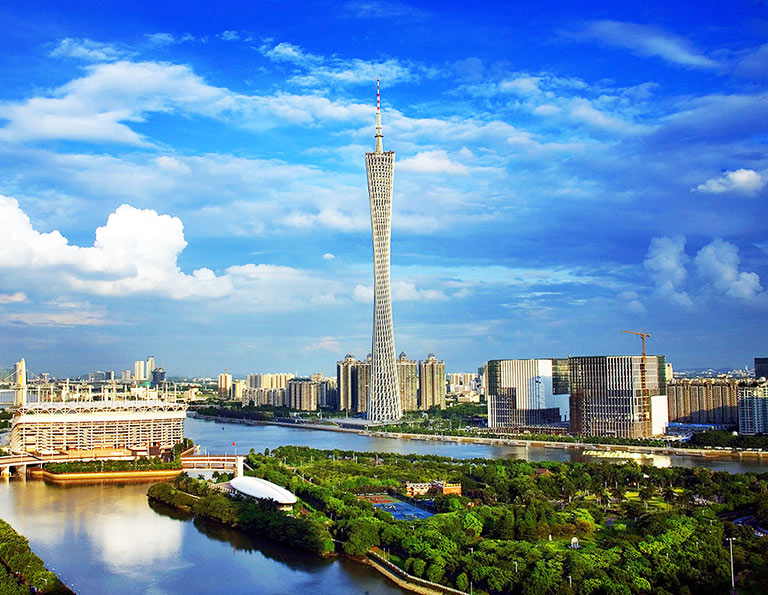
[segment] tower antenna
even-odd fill
[[[376,140],[375,149],[375,153],[383,153],[383,137],[381,119],[380,94],[380,85],[378,77],[377,79],[377,103],[376,126],[376,132],[375,136]]]

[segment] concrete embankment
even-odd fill
[[[34,478],[42,479],[56,483],[63,483],[103,481],[113,481],[117,480],[124,481],[161,481],[173,479],[182,471],[181,469],[121,471],[72,473],[55,473],[42,469],[31,469],[28,474]]]

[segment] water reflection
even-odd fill
[[[196,520],[160,505],[149,505],[146,496],[147,484],[105,484],[65,486],[13,479],[0,482],[0,516],[28,538],[31,546],[62,579],[79,593],[89,594],[182,593],[191,595],[217,593],[258,593],[292,594],[311,590],[317,592],[367,592],[385,595],[396,595],[404,593],[370,569],[347,560],[326,560],[211,523]]]

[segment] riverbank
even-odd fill
[[[114,471],[92,472],[53,473],[44,469],[31,469],[28,475],[36,479],[41,479],[55,483],[69,483],[103,481],[134,481],[138,482],[161,481],[173,480],[183,469]]]
[[[189,416],[196,419],[221,423],[255,426],[278,426],[310,430],[318,430],[360,435],[376,438],[386,438],[404,440],[444,442],[462,444],[479,444],[498,447],[549,448],[567,450],[638,453],[650,456],[656,455],[677,456],[707,459],[722,459],[739,460],[743,458],[757,461],[768,460],[768,452],[746,450],[679,448],[662,446],[616,445],[585,442],[544,441],[539,439],[528,440],[520,437],[498,438],[475,436],[461,436],[396,432],[345,428],[329,425],[302,423],[296,424],[281,422],[235,418],[220,416],[205,416],[190,411]]]
[[[33,593],[39,593],[61,595],[74,593],[67,586],[63,584],[57,575],[47,570],[41,558],[34,554],[30,548],[27,538],[21,535],[7,522],[0,520],[0,592],[10,595]]]

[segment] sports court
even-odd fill
[[[387,511],[397,520],[408,520],[425,519],[434,515],[427,511],[393,497],[386,494],[375,494],[373,495],[358,496],[359,498],[369,501],[377,508]]]

